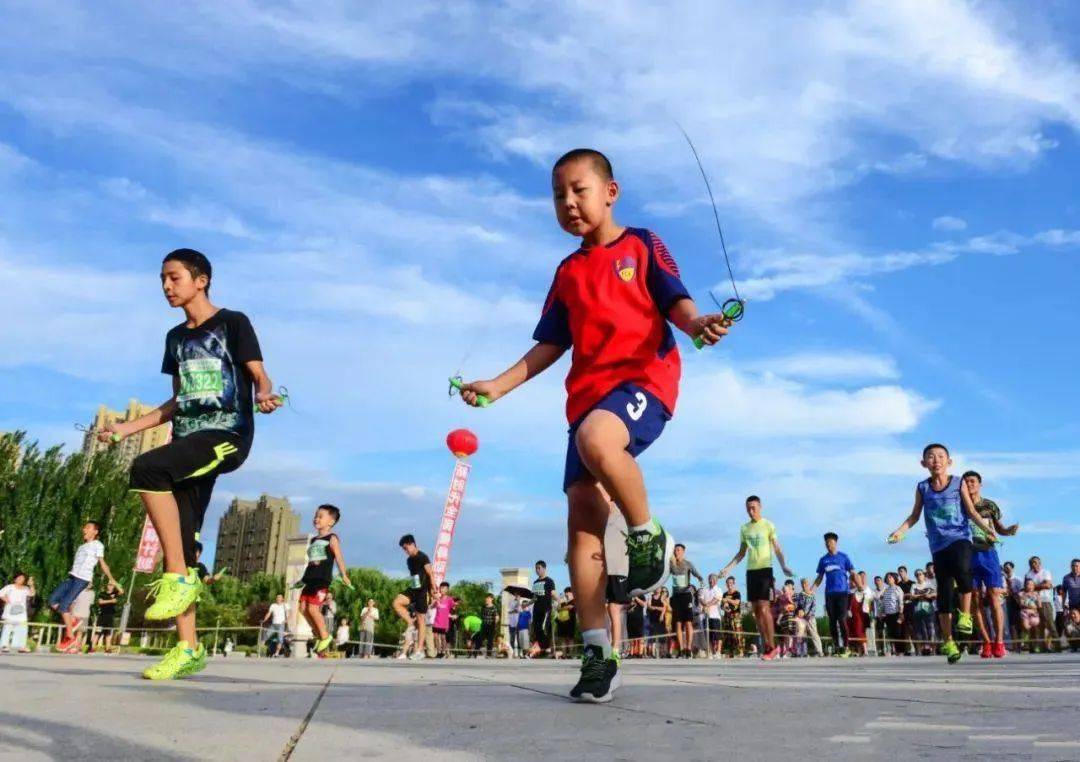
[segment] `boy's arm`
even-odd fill
[[[970,520],[982,529],[989,541],[993,543],[997,540],[995,529],[992,525],[987,523],[975,508],[966,484],[961,480],[960,490],[961,500]]]
[[[899,542],[910,527],[917,523],[921,515],[923,505],[921,494],[916,487],[914,506],[910,514],[895,531],[891,533],[887,539],[891,543]]]
[[[432,597],[436,596],[438,592],[438,589],[435,583],[434,572],[431,563],[429,562],[423,566],[429,581],[429,587]]]
[[[728,571],[742,561],[747,551],[747,545],[745,541],[741,541],[739,549],[736,555],[732,559],[719,573],[719,577],[725,577],[728,575]]]
[[[700,315],[695,302],[689,298],[682,298],[672,304],[667,314],[668,319],[678,328],[692,338],[701,338],[706,345],[713,345],[719,342],[728,332],[728,328],[732,325],[732,321],[720,313]]]
[[[773,549],[779,561],[784,574],[790,577],[795,576],[786,563],[782,550],[777,539],[773,536],[772,543]]]
[[[123,589],[113,576],[109,567],[105,561],[104,557],[98,558],[98,564],[102,571],[122,595]]]
[[[352,587],[344,561],[339,540],[336,534],[330,538],[330,549],[334,556],[335,562],[339,570],[342,581],[348,587]]]
[[[107,425],[97,434],[99,441],[108,443],[114,434],[122,439],[144,430],[152,428],[172,420],[176,409],[176,399],[179,389],[179,377],[174,375],[172,378],[173,396],[146,414],[128,422],[117,422]]]
[[[822,581],[824,576],[822,573],[818,573],[810,590],[816,590],[820,585]]]
[[[537,342],[520,360],[494,379],[463,384],[460,390],[463,402],[476,407],[480,394],[493,402],[545,370],[557,361],[566,352],[566,347],[551,343]]]
[[[282,406],[283,402],[274,392],[271,380],[267,374],[262,360],[248,360],[243,365],[255,388],[255,403],[261,413],[270,413]]]
[[[704,582],[705,580],[696,568],[692,562],[689,563],[690,569],[690,573],[700,582]]]

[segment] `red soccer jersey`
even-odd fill
[[[670,415],[674,412],[682,362],[666,315],[674,303],[690,296],[681,281],[677,265],[659,238],[648,230],[629,228],[609,245],[580,248],[560,263],[533,337],[537,341],[573,348],[571,368],[565,383],[568,394],[566,412],[569,423],[574,424],[610,392],[625,383],[635,383],[658,397]]]

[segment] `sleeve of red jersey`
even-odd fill
[[[565,304],[559,297],[559,290],[560,268],[556,273],[544,305],[540,319],[533,333],[533,339],[538,342],[569,348],[573,344],[569,323],[568,311]]]
[[[665,316],[674,304],[679,300],[691,298],[681,279],[677,264],[660,238],[650,231],[648,235],[650,265],[647,274],[647,286],[661,313]]]

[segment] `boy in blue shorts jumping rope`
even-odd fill
[[[977,512],[963,478],[948,475],[948,470],[952,462],[948,449],[943,444],[933,443],[924,448],[921,462],[931,476],[917,485],[913,509],[908,517],[888,538],[889,543],[899,542],[907,530],[918,522],[921,514],[924,518],[938,586],[937,607],[944,654],[950,664],[958,662],[963,655],[953,638],[953,615],[954,599],[958,597],[960,610],[956,613],[955,628],[962,636],[973,633],[973,621],[970,613],[972,586],[971,562],[973,549],[971,524],[977,526],[991,543],[996,540],[996,532]],[[954,582],[959,595],[955,597],[952,590]]]
[[[651,516],[642,473],[634,458],[657,439],[674,412],[681,369],[680,356],[669,323],[712,346],[726,334],[731,322],[721,314],[700,315],[682,282],[675,262],[660,239],[649,230],[623,227],[613,219],[613,208],[621,193],[608,158],[593,149],[576,149],[559,158],[551,173],[556,218],[564,231],[581,239],[581,246],[559,264],[533,337],[537,343],[520,360],[496,378],[462,385],[462,399],[471,405],[497,400],[552,365],[569,349],[573,350],[571,367],[566,380],[569,439],[563,486],[569,507],[569,568],[584,645],[581,678],[569,695],[578,701],[607,702],[621,681],[606,626],[604,536],[610,495],[627,520],[628,594],[639,597],[665,584],[673,551],[673,540]]]
[[[154,680],[172,679],[191,675],[205,668],[206,651],[196,638],[195,604],[204,585],[197,569],[196,542],[217,476],[235,470],[245,461],[254,437],[254,409],[269,414],[282,404],[264,370],[260,348],[254,329],[245,314],[215,306],[207,298],[213,272],[206,256],[191,249],[178,249],[165,256],[160,274],[163,293],[170,306],[184,309],[185,321],[168,331],[161,371],[172,378],[173,396],[154,410],[130,422],[111,424],[98,434],[102,442],[122,439],[171,420],[173,439],[167,444],[142,454],[133,461],[129,487],[138,493],[159,537],[164,557],[164,573],[153,585],[154,602],[144,613],[148,621],[176,619],[178,642],[159,663],[144,670],[143,677]]]
[[[1001,563],[994,543],[985,537],[977,526],[972,529],[973,551],[971,565],[974,598],[973,609],[983,643],[980,654],[981,658],[1002,658],[1006,656],[1004,617],[1002,602],[1002,592],[1005,586]],[[995,502],[981,496],[982,476],[974,470],[963,473],[962,478],[976,510],[982,518],[994,528],[998,535],[1014,536],[1020,525],[1005,526],[1002,522],[1002,512]],[[993,622],[993,641],[985,622],[984,605],[990,605]]]

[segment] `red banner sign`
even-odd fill
[[[444,511],[435,546],[432,565],[436,585],[440,584],[445,578],[449,563],[450,552],[456,523],[459,516],[469,473],[471,466],[463,460],[457,460],[444,507]]]
[[[135,563],[134,570],[141,573],[152,573],[156,566],[157,557],[161,551],[161,546],[159,538],[148,516],[144,519],[144,525]]]

